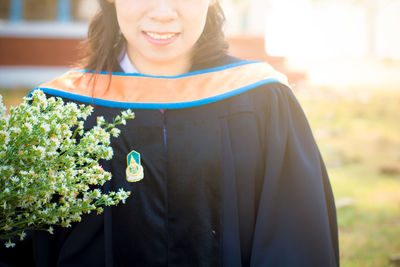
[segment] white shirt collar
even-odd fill
[[[118,60],[121,68],[124,72],[125,73],[138,73],[138,71],[133,64],[130,59],[125,49],[121,52],[121,53]]]

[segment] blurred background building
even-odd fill
[[[66,71],[75,61],[78,57],[78,43],[87,36],[87,22],[98,7],[96,1],[90,0],[1,0],[0,6],[0,87],[33,87]]]
[[[319,84],[331,79],[330,74],[343,77],[334,81],[339,85],[355,78],[370,77],[366,82],[378,83],[389,80],[396,84],[400,84],[400,77],[396,79],[397,65],[394,61],[400,60],[400,1],[395,0],[254,0],[221,0],[227,17],[226,32],[231,45],[230,52],[236,56],[252,60],[256,59],[266,61],[289,76],[291,83],[297,83],[307,78],[309,82]],[[97,0],[1,0],[0,5],[0,87],[32,87],[64,72],[79,59],[79,42],[86,37],[88,22],[97,9]],[[383,72],[386,63],[396,64],[396,68]],[[343,66],[343,59],[347,60],[350,70],[359,69],[358,75]],[[370,63],[375,60],[373,66],[366,69],[365,59]],[[375,73],[380,75],[364,75]]]

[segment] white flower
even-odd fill
[[[6,248],[11,248],[15,247],[15,243],[12,243],[11,240],[7,240],[9,241],[5,243]]]
[[[87,117],[93,112],[93,108],[92,106],[88,106],[84,108],[84,105],[79,106],[83,109],[81,116],[85,121]]]
[[[113,155],[113,149],[111,147],[107,147],[107,149],[106,149],[104,158],[107,159],[111,159]]]
[[[16,127],[11,127],[10,130],[11,133],[15,134],[19,134],[21,131],[21,129]]]
[[[60,145],[61,142],[60,141],[58,138],[53,136],[53,137],[50,138],[50,145],[54,147],[54,149],[57,149]]]
[[[40,125],[40,128],[46,133],[50,131],[50,125],[46,123],[44,123]]]
[[[105,120],[103,116],[98,116],[97,119],[97,124],[100,125],[106,122],[105,121]]]
[[[129,110],[123,111],[121,113],[122,118],[127,119],[133,119],[134,117],[134,112],[133,114],[132,110],[128,109]]]
[[[45,148],[41,146],[37,146],[39,147],[36,147],[36,149],[40,154],[41,155],[40,158],[43,159],[45,155],[46,150],[45,149]]]
[[[32,131],[32,124],[28,122],[24,123],[23,127],[27,129],[29,133]]]
[[[0,131],[0,140],[3,140],[6,145],[8,142],[9,137],[9,133],[6,131]]]
[[[54,234],[54,229],[51,225],[47,230],[50,234]]]
[[[26,238],[26,234],[23,230],[22,233],[19,234],[21,242],[23,239],[24,241],[25,236]]]
[[[0,116],[0,159],[3,165],[0,164],[0,184],[2,184],[0,195],[0,210],[6,219],[0,222],[0,239],[9,239],[11,234],[19,232],[20,239],[24,239],[26,235],[25,231],[40,227],[44,228],[48,225],[47,232],[54,233],[52,225],[71,226],[71,222],[80,222],[82,214],[95,210],[99,213],[103,212],[100,205],[115,205],[129,197],[129,193],[121,190],[116,193],[103,194],[99,188],[94,189],[90,185],[103,185],[106,181],[111,179],[111,174],[103,170],[97,161],[101,159],[110,159],[113,153],[110,143],[110,134],[117,136],[120,132],[116,125],[125,124],[127,119],[134,114],[129,109],[108,124],[101,116],[98,120],[100,124],[85,132],[83,120],[92,113],[94,107],[73,104],[73,103],[64,104],[61,98],[47,98],[43,92],[38,90],[33,92],[31,97],[17,107],[11,109],[10,116]],[[71,129],[76,128],[81,138],[73,139]],[[10,241],[5,246],[12,247],[16,245]],[[57,201],[52,201],[55,195],[59,196]],[[7,120],[12,117],[12,124]]]
[[[121,131],[119,131],[121,130],[117,128],[113,128],[112,130],[111,128],[110,134],[114,137],[118,137]]]
[[[131,192],[127,192],[120,188],[118,192],[116,194],[116,198],[120,200],[124,203],[125,203],[125,202],[128,197],[130,193]]]
[[[74,114],[80,113],[80,109],[79,111],[77,104],[71,102],[67,104],[66,108],[70,110],[74,113],[76,113]]]
[[[36,117],[31,117],[31,120],[30,118],[32,125],[36,125],[38,122],[38,118]]]
[[[95,198],[99,198],[101,195],[101,193],[99,189],[95,189],[94,191],[93,189],[93,195]]]
[[[6,108],[3,104],[2,95],[0,95],[0,117],[1,117],[5,116],[6,112]]]

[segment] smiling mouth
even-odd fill
[[[144,31],[142,32],[153,39],[158,40],[166,40],[170,39],[179,34],[180,33],[166,33],[150,32]]]

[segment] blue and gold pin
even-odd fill
[[[126,178],[128,182],[136,182],[142,180],[144,176],[143,169],[143,168],[140,162],[140,153],[136,152],[137,151],[132,150],[127,156]]]

